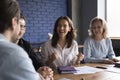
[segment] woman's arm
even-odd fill
[[[54,53],[51,55],[50,56],[46,62],[47,66],[50,66],[58,57],[57,53]]]
[[[52,63],[53,65],[53,63],[57,58],[58,56],[56,52],[52,50],[54,49],[51,48],[51,44],[49,40],[48,42],[44,44],[41,51],[42,57],[42,58],[45,62],[47,66],[50,66]]]
[[[76,64],[80,64],[80,62],[84,59],[84,55],[81,53],[80,52],[77,56]]]
[[[111,39],[107,38],[106,43],[107,45],[108,43],[108,53],[107,57],[110,59],[115,58],[115,55],[112,44]]]
[[[116,56],[115,57],[115,52],[114,52],[111,39],[108,38],[107,40],[107,44],[109,44],[108,55],[107,55],[109,59],[113,61],[114,62],[118,62],[119,60],[115,58]]]

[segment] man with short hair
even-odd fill
[[[11,43],[17,41],[17,37],[19,33],[20,29],[19,18],[20,20],[20,10],[18,2],[15,0],[0,0],[0,80],[41,80],[39,75],[38,74],[35,70],[32,64],[32,62],[29,58],[26,52],[20,47],[15,44]]]

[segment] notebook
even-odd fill
[[[58,68],[58,72],[61,73],[76,73],[76,69],[72,66],[59,66]]]

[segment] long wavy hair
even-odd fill
[[[69,26],[71,29],[71,31],[67,33],[69,34],[66,35],[66,41],[67,39],[66,43],[67,41],[67,48],[69,48],[72,44],[73,41],[76,37],[76,30],[74,26],[73,27],[73,22],[72,21],[69,17],[65,16],[62,16],[58,18],[55,23],[54,28],[53,34],[52,41],[51,45],[56,48],[59,38],[59,36],[57,32],[57,30],[58,24],[60,20],[66,20],[68,22]]]
[[[93,38],[95,38],[95,34],[93,33],[92,26],[94,22],[99,21],[101,22],[103,29],[102,37],[105,38],[107,37],[107,26],[106,21],[101,18],[97,17],[94,17],[90,22],[90,36]]]

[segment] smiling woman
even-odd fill
[[[81,54],[79,54],[78,47],[78,45],[76,41],[75,42],[76,32],[75,27],[74,27],[72,22],[70,18],[66,16],[62,16],[58,18],[55,23],[53,32],[53,36],[51,40],[45,43],[45,44],[42,49],[42,56],[46,63],[48,65],[53,67],[53,66],[57,68],[57,67],[62,66],[68,66],[76,64],[80,64],[80,62],[83,58],[84,56]]]
[[[119,60],[115,59],[115,54],[113,50],[111,39],[107,37],[107,28],[106,21],[101,18],[96,17],[92,19],[90,23],[90,33],[91,33],[90,37],[87,38],[84,43],[84,50],[83,50],[85,57],[85,62],[95,62],[110,63],[114,63]]]

